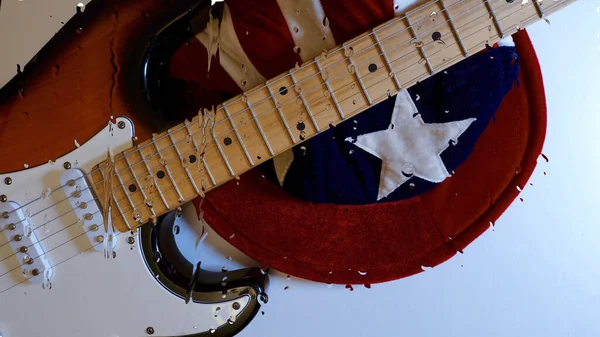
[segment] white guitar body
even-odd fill
[[[0,176],[0,193],[8,198],[0,204],[0,306],[0,337],[51,337],[99,336],[110,337],[149,336],[175,336],[206,333],[228,324],[247,308],[251,297],[245,296],[207,304],[191,302],[187,304],[158,283],[143,259],[138,234],[116,233],[113,258],[105,258],[103,251],[106,246],[97,239],[104,231],[99,211],[90,220],[83,212],[98,211],[97,205],[89,201],[85,210],[74,210],[90,191],[79,186],[82,191],[79,203],[70,202],[62,188],[49,192],[63,185],[66,172],[87,172],[106,158],[108,147],[114,154],[132,146],[133,126],[127,118],[118,118],[85,144],[52,163]],[[18,252],[19,244],[26,242],[31,245],[27,253]],[[94,223],[100,226],[96,231],[89,230]],[[38,268],[37,275],[31,274],[34,267]],[[14,236],[20,234],[20,241],[15,242]],[[28,225],[32,232],[27,237]]]

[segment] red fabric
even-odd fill
[[[327,16],[330,28],[336,40],[340,43],[347,41],[377,26],[394,18],[393,1],[387,0],[353,1],[321,0],[324,12],[329,14]]]
[[[491,122],[468,159],[461,165],[454,175],[432,190],[420,196],[402,201],[362,206],[312,204],[291,197],[277,185],[266,179],[261,179],[261,170],[255,169],[243,175],[240,180],[229,183],[209,193],[203,205],[206,220],[217,233],[253,259],[290,275],[320,282],[346,284],[367,284],[388,281],[422,272],[422,266],[435,266],[447,260],[479,236],[499,217],[518,195],[517,185],[524,186],[533,171],[545,138],[546,120],[545,97],[540,69],[533,47],[526,32],[521,31],[514,35],[521,66],[520,87],[512,89],[504,99],[496,115],[496,123]]]

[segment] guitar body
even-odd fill
[[[97,199],[82,177],[107,157],[107,152],[118,153],[168,126],[160,112],[148,100],[149,94],[144,85],[149,68],[148,51],[163,28],[177,26],[176,19],[199,15],[207,4],[185,1],[94,1],[72,19],[13,80],[0,91],[0,171],[0,318],[0,337],[52,336],[173,336],[192,335],[231,336],[243,329],[259,310],[258,298],[266,302],[264,291],[266,277],[257,267],[243,270],[193,273],[193,254],[184,256],[183,250],[196,249],[200,228],[173,231],[176,213],[169,213],[153,227],[149,224],[136,232],[104,235],[102,212]],[[169,233],[159,232],[160,227],[169,226]],[[187,287],[193,276],[197,276],[193,286]],[[192,299],[186,304],[186,294]],[[173,120],[184,117],[168,116]]]

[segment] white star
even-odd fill
[[[413,175],[428,181],[438,183],[450,176],[442,160],[440,155],[449,145],[450,140],[456,143],[458,137],[477,119],[473,118],[445,123],[434,123],[426,124],[418,113],[417,109],[408,92],[403,89],[397,95],[389,129],[358,136],[355,145],[359,147],[382,160],[382,166],[379,185],[378,200],[387,196],[408,180]],[[345,141],[351,141],[350,137]]]

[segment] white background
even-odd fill
[[[309,282],[274,273],[269,293],[271,301],[264,308],[265,315],[260,315],[239,335],[247,337],[346,336],[478,336],[600,336],[600,221],[596,213],[600,207],[600,150],[600,0],[581,0],[550,17],[551,25],[540,22],[528,28],[542,66],[548,107],[548,132],[543,152],[550,158],[549,164],[540,158],[538,167],[521,195],[525,202],[517,200],[496,223],[496,228],[485,233],[460,254],[443,264],[418,275],[385,284],[374,284],[370,290],[358,285],[352,293],[342,286],[328,287],[324,284]],[[75,11],[76,0],[1,0],[0,15],[0,86],[15,75],[17,62],[24,65]],[[212,233],[209,237],[210,266],[218,269],[228,255],[235,257],[230,266],[254,263]],[[187,207],[186,218],[194,222],[193,209]]]

